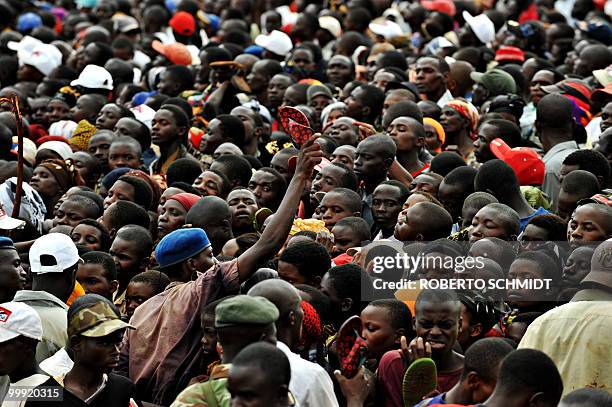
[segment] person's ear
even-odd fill
[[[458,317],[457,326],[457,334],[459,335],[462,331],[462,317],[460,316]]]
[[[353,304],[353,300],[350,298],[345,298],[341,300],[341,311],[343,312],[347,312],[351,309]]]
[[[362,109],[362,115],[365,117],[369,117],[369,116],[371,112],[371,108],[368,106],[363,106]]]
[[[420,233],[418,233],[415,237],[415,241],[419,241],[420,242],[425,240],[424,235]]]
[[[256,127],[253,133],[255,139],[259,140],[263,134],[264,130],[263,127],[259,126],[260,127]]]
[[[470,336],[472,337],[476,337],[480,336],[483,332],[483,327],[482,323],[477,323],[471,327],[471,331]]]
[[[109,230],[109,235],[111,243],[114,239],[115,239],[117,230],[114,228],[113,228]]]
[[[456,81],[451,78],[450,76],[450,72],[444,72],[446,73],[441,73],[442,80],[446,85],[446,86],[449,90],[454,89],[455,89],[457,85]]]
[[[312,282],[312,286],[316,288],[319,287],[320,287],[320,285],[322,278],[321,276],[314,276],[311,281]]]
[[[146,256],[142,258],[140,262],[140,268],[142,271],[146,271],[147,268],[150,264],[150,256]]]
[[[395,158],[385,158],[384,163],[387,171],[390,168],[393,163]]]
[[[527,405],[536,407],[542,405],[546,405],[545,400],[545,395],[542,391],[537,393],[533,394],[531,398],[529,400]]]
[[[424,137],[417,137],[416,140],[415,144],[419,149],[423,147],[425,139]]]
[[[81,349],[82,343],[81,339],[78,335],[74,335],[69,338],[69,347],[75,351],[77,351]]]
[[[479,386],[480,382],[480,380],[476,372],[471,371],[467,374],[467,378],[466,383],[468,388],[472,390],[474,390]]]
[[[278,406],[279,405],[281,405],[286,404],[289,391],[288,386],[283,384],[278,387],[278,391],[276,397],[279,402]]]
[[[115,293],[117,290],[119,285],[119,281],[117,280],[112,280],[110,283],[111,294]]]

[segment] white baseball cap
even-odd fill
[[[330,33],[336,38],[341,36],[342,32],[341,24],[335,17],[331,16],[322,16],[318,18],[320,28],[327,30]]]
[[[102,89],[113,90],[113,79],[110,73],[103,67],[91,64],[85,67],[77,79],[71,82],[71,86],[81,86],[85,88],[96,89]]]
[[[42,322],[37,312],[30,306],[24,303],[18,302],[9,302],[0,304],[0,343],[6,342],[19,336],[23,336],[41,341],[42,339]]]
[[[376,34],[382,36],[386,39],[391,39],[403,35],[403,32],[400,26],[396,23],[392,21],[385,19],[379,19],[371,23],[368,26],[371,31]]]
[[[19,41],[9,41],[6,46],[13,51],[17,51],[18,59],[20,59],[23,54],[32,52],[36,46],[42,45],[43,42],[33,37],[29,36],[25,36]]]
[[[31,52],[23,51],[19,57],[19,65],[31,65],[43,74],[47,76],[57,67],[62,64],[62,54],[56,46],[48,44],[39,44],[33,48]]]
[[[5,211],[1,203],[0,204],[0,229],[5,230],[11,230],[20,228],[24,226],[26,222],[22,220],[13,218],[8,215]]]
[[[289,36],[283,32],[278,30],[273,30],[270,34],[266,35],[261,34],[257,36],[255,40],[255,44],[277,55],[283,56],[292,50],[293,46],[292,42]]]
[[[51,233],[36,239],[30,250],[29,256],[31,272],[35,274],[56,273],[61,273],[65,270],[73,266],[81,260],[78,253],[77,247],[70,237],[64,234],[58,233]],[[41,266],[41,255],[53,256],[56,264],[47,266]]]
[[[485,14],[480,14],[474,17],[467,11],[463,11],[463,17],[466,22],[479,40],[486,44],[493,41],[495,37],[495,29],[494,24],[489,17]]]

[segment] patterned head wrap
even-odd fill
[[[476,139],[478,122],[479,122],[479,114],[477,109],[470,103],[459,99],[455,99],[448,102],[447,105],[459,113],[464,119],[468,121],[468,125],[470,130],[470,137],[474,140]]]

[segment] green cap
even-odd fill
[[[516,94],[516,85],[513,77],[505,71],[496,68],[488,71],[486,73],[474,72],[470,74],[471,79],[478,83],[482,84],[490,93],[490,96],[494,96],[507,93]]]
[[[279,312],[275,305],[267,299],[259,296],[237,295],[221,302],[215,309],[215,327],[220,328],[239,325],[245,325],[249,324],[258,325],[264,325],[276,322],[279,316]]]

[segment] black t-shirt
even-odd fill
[[[135,397],[136,392],[135,387],[131,380],[123,376],[110,373],[105,388],[88,404],[64,388],[63,391],[63,401],[28,401],[25,407],[49,407],[53,406],[72,407],[129,407],[130,399]],[[55,379],[51,378],[38,387],[48,387],[57,386],[61,387]]]

